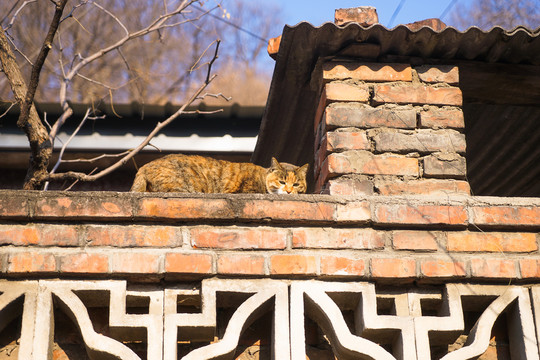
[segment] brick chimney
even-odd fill
[[[450,65],[428,65],[414,66],[408,63],[365,62],[352,59],[345,61],[328,61],[323,66],[322,76],[325,84],[320,99],[315,122],[315,166],[316,192],[335,195],[410,195],[470,194],[469,184],[465,180],[466,175],[464,121],[458,67]]]

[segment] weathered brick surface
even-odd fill
[[[7,272],[12,274],[23,273],[49,273],[56,272],[57,268],[57,262],[54,255],[51,253],[45,253],[39,252],[35,251],[19,252],[10,254],[7,261]]]
[[[98,196],[94,197],[88,196],[75,197],[71,196],[60,196],[58,197],[48,197],[37,200],[35,208],[33,210],[33,216],[40,218],[73,218],[75,217],[80,219],[85,218],[108,217],[114,219],[124,219],[133,217],[130,199],[126,198]]]
[[[462,94],[460,89],[455,87],[437,87],[433,86],[405,85],[398,83],[390,85],[386,84],[378,84],[374,85],[374,93],[373,100],[378,103],[414,104],[448,105],[453,106],[462,106]]]
[[[392,235],[392,244],[395,250],[401,250],[428,251],[436,251],[441,248],[444,248],[443,240],[443,233],[436,231],[394,231]]]
[[[434,152],[438,151],[449,152],[465,153],[466,148],[465,135],[461,134],[454,130],[440,130],[436,131],[430,130],[419,130],[415,132],[404,133],[399,131],[383,130],[375,135],[373,139],[376,151],[383,152],[400,152],[404,153],[417,152],[423,153],[428,152]]]
[[[317,260],[315,256],[311,255],[283,254],[270,256],[270,274],[275,275],[315,275],[317,271]]]
[[[387,154],[375,155],[366,151],[358,151],[353,150],[340,153],[332,153],[327,158],[328,173],[332,175],[351,174],[386,175],[418,176],[419,170],[418,159],[395,155]]]
[[[465,181],[441,179],[427,179],[404,181],[398,179],[392,180],[383,180],[375,180],[375,187],[380,195],[403,195],[407,194],[445,196],[452,194],[470,195],[470,188],[469,183]]]
[[[412,70],[409,64],[389,63],[387,64],[375,63],[343,62],[328,62],[323,65],[323,79],[328,80],[339,80],[350,79],[373,82],[382,82],[386,81],[390,82],[397,81],[412,81]]]
[[[495,279],[500,278],[508,279],[517,278],[517,269],[516,264],[514,260],[504,259],[482,258],[475,258],[471,260],[471,273],[473,277],[482,278],[491,278]]]
[[[319,249],[323,248],[346,249],[382,249],[385,244],[385,238],[384,233],[371,229],[345,229],[323,228],[301,228],[292,230],[292,244],[293,248],[310,248]]]
[[[443,128],[464,129],[465,125],[463,111],[459,108],[450,108],[446,107],[440,108],[434,107],[430,107],[426,110],[420,111],[419,115],[419,123],[420,127],[425,128]]]
[[[320,261],[320,271],[321,275],[326,276],[337,276],[341,277],[350,276],[355,276],[357,277],[365,275],[366,267],[366,263],[364,259],[356,259],[347,257],[337,256],[333,256],[329,255],[327,256],[321,256]]]
[[[234,227],[222,229],[211,227],[199,227],[190,229],[191,243],[194,248],[236,249],[284,249],[287,244],[288,231],[284,229],[262,228],[242,228]]]
[[[348,150],[370,150],[371,145],[369,141],[365,132],[328,132],[326,135],[326,151],[331,152],[336,152]]]
[[[536,258],[532,258],[528,259],[523,259],[519,260],[519,265],[522,279],[533,278],[540,278],[540,259]]]
[[[463,277],[467,275],[466,266],[465,262],[461,261],[452,261],[431,259],[427,259],[420,262],[420,271],[421,275],[426,277],[433,278],[441,277],[442,278],[448,278]]]
[[[373,195],[373,183],[370,179],[364,178],[344,177],[341,177],[328,181],[328,189],[330,195]]]
[[[474,232],[448,232],[447,247],[448,251],[475,252],[532,252],[538,250],[536,234],[532,233],[496,233]]]
[[[352,101],[356,102],[367,103],[370,99],[370,95],[369,86],[362,84],[356,84],[344,82],[332,82],[325,85],[325,91],[327,102],[338,101]]]
[[[168,247],[181,246],[182,242],[182,236],[181,229],[170,226],[154,226],[124,225],[120,226],[100,225],[92,225],[87,227],[85,240],[86,246],[102,246],[125,247]]]
[[[188,218],[182,213],[179,218],[136,215],[130,224],[123,218],[109,216],[106,211],[89,219],[87,210],[81,210],[82,218],[73,217],[61,218],[66,208],[54,208],[46,221],[29,213],[18,219],[7,214],[0,225],[0,270],[5,278],[49,277],[68,278],[124,278],[136,282],[198,279],[216,275],[237,277],[310,278],[320,277],[372,280],[387,283],[393,279],[411,281],[415,279],[429,283],[442,283],[452,279],[504,283],[514,279],[537,281],[540,277],[540,260],[537,210],[540,205],[535,199],[515,199],[456,197],[395,196],[365,195],[332,197],[308,195],[287,197],[264,195],[213,195],[209,197],[170,194],[168,198],[160,199],[160,207],[184,205],[192,200],[198,210],[206,199],[211,205],[224,201],[226,212],[210,212],[210,218]],[[144,201],[157,198],[138,194],[117,194],[127,209],[120,209],[120,213],[139,212]],[[55,198],[64,199],[66,194],[27,192],[26,197],[30,204],[46,198],[51,204]],[[364,175],[356,178],[376,182],[380,190],[382,181],[390,181],[390,177]],[[94,194],[82,193],[80,201],[75,194],[68,196],[74,203],[82,204]],[[95,196],[94,204],[100,199],[107,201],[116,197],[100,193]],[[10,191],[0,191],[0,200],[2,194],[11,195]]]
[[[288,221],[317,220],[320,221],[333,221],[335,205],[329,203],[315,202],[280,201],[257,200],[259,201],[247,201],[241,212],[241,216],[250,219],[258,220],[263,219],[270,219]]]
[[[28,208],[29,204],[27,199],[21,196],[12,196],[8,197],[0,197],[0,217],[24,217],[29,215],[29,211]]]
[[[213,258],[211,254],[205,253],[171,253],[173,252],[165,254],[165,271],[168,273],[200,274],[210,274],[213,270]]]
[[[410,107],[403,106],[385,107],[372,107],[364,105],[354,104],[332,104],[326,108],[324,116],[325,122],[327,127],[347,127],[370,128],[384,127],[397,128],[412,129],[416,127],[416,110]]]
[[[95,253],[91,254],[87,253],[77,253],[75,254],[64,255],[60,257],[60,271],[64,273],[88,273],[101,274],[108,273],[109,267],[109,259],[108,255],[101,253]]]
[[[368,201],[351,201],[346,204],[337,204],[335,214],[335,220],[341,223],[347,224],[354,223],[359,224],[363,224],[371,219],[371,207]]]
[[[177,220],[184,219],[193,219],[197,218],[216,219],[227,218],[234,215],[233,211],[229,206],[226,200],[222,199],[185,198],[159,198],[143,198],[140,202],[139,208],[136,214],[137,217],[142,217],[162,219],[173,219]]]
[[[410,205],[394,204],[379,204],[375,209],[373,222],[384,224],[391,224],[414,225],[418,224],[431,225],[439,224],[448,225],[459,225],[463,226],[467,224],[468,220],[466,209],[464,206],[444,205]]]
[[[459,70],[457,66],[451,65],[423,65],[415,68],[420,80],[427,83],[445,83],[455,85],[459,83]]]
[[[147,274],[155,274],[160,272],[161,256],[158,254],[151,252],[145,252],[140,250],[136,252],[132,251],[128,252],[111,252],[109,256],[111,261],[111,272],[116,273],[124,273]]]
[[[43,246],[79,246],[77,226],[45,224],[30,224],[28,225],[0,225],[0,245],[7,245],[28,246],[32,245]]]
[[[527,206],[471,206],[472,216],[472,222],[479,226],[485,226],[504,227],[517,225],[521,227],[540,227],[540,207],[536,206],[529,207]]]
[[[454,153],[437,153],[424,157],[423,160],[424,176],[429,177],[452,178],[463,179],[466,174],[466,161],[464,157]]]
[[[376,8],[367,6],[363,6],[361,7],[337,9],[336,8],[334,16],[334,23],[339,26],[340,25],[344,25],[350,22],[358,23],[363,26],[369,26],[378,23],[378,17],[377,13]]]
[[[265,259],[262,255],[240,254],[224,254],[219,256],[217,263],[217,274],[240,275],[264,275],[265,271]]]
[[[371,261],[371,276],[375,278],[411,278],[416,276],[416,263],[414,259],[406,258],[373,258]]]

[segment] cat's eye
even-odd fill
[[[281,185],[285,185],[287,183],[285,181],[281,180],[279,180],[279,182]]]
[[[294,182],[293,187],[298,187],[299,185],[299,183],[295,183]]]

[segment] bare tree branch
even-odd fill
[[[77,172],[69,172],[54,174],[50,174],[47,176],[47,180],[54,180],[75,179],[81,181],[93,181],[106,175],[112,172],[126,163],[145,147],[149,144],[152,138],[162,130],[162,129],[184,113],[185,109],[195,101],[212,81],[214,80],[217,75],[211,75],[212,65],[217,58],[220,41],[217,39],[216,46],[216,51],[213,58],[208,65],[208,75],[206,80],[197,90],[185,104],[172,115],[163,122],[159,122],[153,130],[149,134],[144,141],[114,164],[93,175]]]

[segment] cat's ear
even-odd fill
[[[275,157],[272,157],[271,162],[271,169],[280,169],[282,168],[280,164]]]
[[[300,173],[304,175],[305,178],[307,176],[307,172],[309,167],[309,164],[307,163],[301,167],[297,169],[297,173]]]

